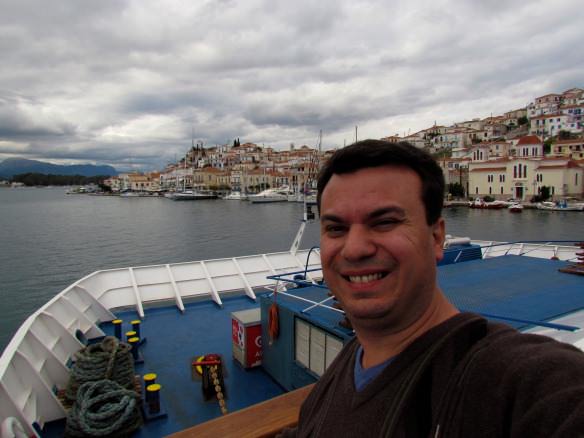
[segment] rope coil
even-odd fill
[[[142,425],[142,418],[139,411],[139,396],[135,391],[129,390],[110,380],[102,380],[94,382],[88,382],[81,385],[77,395],[77,401],[68,414],[65,435],[67,437],[119,437],[128,436]]]
[[[106,337],[101,343],[88,346],[82,349],[75,354],[75,360],[65,394],[68,400],[72,401],[76,400],[79,387],[86,382],[92,382],[105,379],[111,380],[119,384],[126,389],[133,389],[134,385],[134,364],[129,345],[120,342],[114,337]]]
[[[142,425],[142,417],[140,413],[140,396],[135,389],[134,364],[130,346],[120,342],[114,337],[106,337],[101,343],[88,346],[75,353],[75,361],[71,371],[71,375],[65,393],[65,397],[74,403],[68,415],[65,433],[65,437],[121,437],[128,436]]]

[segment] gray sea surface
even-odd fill
[[[216,200],[175,202],[162,198],[128,198],[65,194],[65,188],[1,188],[0,193],[0,349],[3,350],[20,325],[29,315],[70,284],[96,270],[227,257],[288,250],[300,224],[302,205],[294,203],[252,204],[246,202]],[[526,210],[521,214],[512,214],[506,211],[476,210],[462,207],[444,210],[448,234],[487,240],[584,240],[584,213]],[[307,226],[302,248],[318,245],[318,223]]]

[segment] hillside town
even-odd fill
[[[446,183],[450,188],[459,187],[451,194],[462,197],[491,197],[495,199],[513,198],[523,200],[531,198],[546,188],[553,199],[563,197],[584,198],[584,89],[572,88],[560,94],[549,94],[537,97],[525,108],[511,110],[501,115],[458,122],[449,127],[436,125],[406,136],[389,136],[381,139],[388,142],[406,141],[435,155],[444,171]],[[286,187],[292,194],[314,188],[315,178],[319,168],[334,151],[303,145],[298,147],[293,144],[286,150],[278,150],[235,139],[233,144],[209,147],[193,143],[183,158],[158,172],[140,173],[123,173],[104,182],[115,192],[132,191],[152,192],[184,190],[188,189],[256,193],[267,188]]]

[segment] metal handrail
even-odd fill
[[[501,242],[494,244],[486,245],[480,247],[483,248],[501,246],[507,245],[520,244],[533,244],[533,243],[537,244],[539,243],[545,245],[553,243],[569,243],[576,244],[581,241],[575,240],[554,240],[550,241],[540,240],[518,240],[520,241]]]
[[[316,249],[320,249],[320,247],[318,246],[314,246],[310,248],[310,249],[307,256],[305,268],[304,275],[305,279],[308,271],[309,262],[312,251]]]
[[[576,244],[580,242],[576,240],[570,240],[544,241],[537,240],[533,241],[517,241],[493,243],[486,245],[478,245],[482,252],[482,258],[485,258],[486,254],[493,248],[497,247],[510,246],[505,253],[506,255],[513,249],[515,245],[521,245],[520,249],[526,244],[541,244],[533,248],[521,252],[516,255],[522,256],[529,253],[549,246],[550,248],[554,250],[554,256],[557,252],[557,244],[565,244],[567,243]],[[457,263],[460,257],[465,251],[469,251],[476,247],[469,246],[464,248],[448,248],[444,250],[444,254],[454,253],[458,253],[453,263]]]

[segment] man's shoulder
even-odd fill
[[[479,355],[494,361],[507,360],[511,357],[530,359],[546,356],[565,355],[573,356],[577,360],[584,360],[584,352],[575,346],[561,342],[547,336],[522,332],[506,324],[490,321],[471,313],[462,313],[457,316],[459,321],[458,328],[459,334],[467,331],[472,324],[480,327],[480,322],[484,324],[478,336],[470,355]]]
[[[487,324],[487,334],[477,347],[482,350],[486,357],[505,359],[512,357],[529,360],[547,357],[562,356],[567,355],[574,358],[574,360],[584,360],[584,352],[578,348],[570,344],[560,342],[547,336],[520,332],[504,324],[489,322]]]
[[[502,324],[488,322],[486,335],[474,346],[465,359],[456,380],[455,391],[459,393],[460,400],[457,421],[464,425],[467,431],[476,430],[478,422],[488,418],[481,427],[490,432],[480,436],[492,436],[501,434],[506,423],[514,432],[514,436],[576,436],[573,431],[583,431],[584,395],[584,353],[577,348],[545,336],[523,333]],[[472,412],[482,412],[478,419]],[[567,416],[566,412],[573,412],[572,416]],[[507,417],[507,423],[500,421]]]
[[[513,386],[528,386],[532,384],[540,385],[546,381],[543,377],[552,375],[563,376],[572,376],[576,381],[584,383],[584,352],[572,345],[557,341],[549,337],[535,334],[523,333],[503,324],[488,322],[486,334],[482,340],[478,342],[470,353],[469,360],[469,372],[473,373],[473,378],[488,384],[499,384]],[[564,380],[563,377],[556,380]]]

